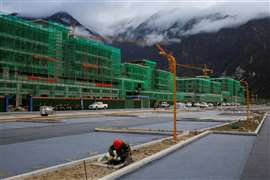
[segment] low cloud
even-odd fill
[[[195,17],[199,17],[214,13],[220,13],[225,15],[229,15],[229,17],[217,21],[207,20],[202,20],[187,31],[183,32],[184,35],[195,34],[201,32],[213,32],[225,27],[230,27],[242,24],[253,18],[261,16],[269,16],[270,10],[270,4],[269,0],[260,0],[256,1],[252,0],[210,0],[184,1],[168,0],[164,1],[156,0],[136,0],[138,1],[130,0],[0,0],[0,10],[9,13],[17,12],[22,15],[38,17],[44,17],[60,11],[66,11],[83,24],[88,27],[92,27],[94,31],[104,35],[111,35],[116,33],[123,32],[128,28],[136,29],[139,24],[152,18],[153,20],[149,22],[149,26],[160,31],[165,30],[176,22],[184,23]],[[168,38],[167,34],[163,32],[164,33],[151,33],[145,37],[148,43],[155,42],[156,40],[179,41],[181,39],[173,38]],[[154,17],[159,11],[162,15],[159,17]],[[130,38],[134,36],[129,33]],[[179,29],[175,29],[176,34]]]

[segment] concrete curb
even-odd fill
[[[178,122],[221,122],[222,123],[231,122],[233,121],[225,120],[218,120],[204,119],[186,119],[182,120],[180,119],[175,120]]]
[[[215,126],[204,128],[197,131],[201,132],[206,131],[211,129],[220,127],[231,124],[232,123],[237,122],[235,121],[230,121],[232,122],[223,123]]]
[[[255,132],[258,136],[259,131],[260,131],[262,126],[268,115],[268,113],[266,112],[262,120],[255,131]]]
[[[185,141],[181,142],[166,149],[161,151],[160,152],[145,158],[130,165],[114,172],[102,178],[99,179],[101,180],[111,180],[116,179],[122,176],[138,169],[147,164],[151,162],[159,159],[177,150],[178,149],[183,147],[207,135],[211,134],[211,132],[209,131],[207,131],[203,133],[193,137]]]
[[[38,176],[55,171],[60,169],[65,168],[71,167],[82,163],[85,161],[92,161],[101,157],[105,155],[107,153],[103,153],[101,154],[100,154],[86,158],[81,159],[65,163],[49,167],[33,171],[21,174],[3,179],[4,180],[16,180],[26,178],[28,178],[32,176]],[[132,150],[136,150],[143,147],[148,146],[153,144],[158,143],[165,140],[171,139],[173,137],[168,137],[160,139],[159,139],[149,142],[133,146],[132,145]],[[177,136],[178,137],[180,137],[188,134],[190,132],[186,132],[184,133]]]
[[[232,131],[211,131],[215,134],[221,134],[236,135],[240,135],[253,136],[257,136],[262,127],[262,126],[268,115],[268,113],[265,113],[265,114],[262,120],[254,132],[240,132],[234,131],[236,132]]]
[[[234,131],[236,132],[230,131],[212,131],[214,135],[215,134],[220,134],[235,135],[250,136],[256,136],[258,135],[254,132],[240,132]]]
[[[170,131],[164,131],[152,130],[148,129],[150,130],[145,129],[145,130],[128,129],[113,129],[99,128],[95,128],[95,131],[98,132],[102,132],[119,133],[124,133],[139,134],[143,134],[160,135],[172,135],[172,132]],[[177,131],[177,133],[183,133],[183,131]]]

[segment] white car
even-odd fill
[[[187,108],[188,107],[192,107],[192,103],[189,103],[189,102],[185,104]]]
[[[162,108],[169,108],[170,106],[171,105],[166,102],[163,102],[159,104],[159,107]]]
[[[202,105],[200,103],[196,103],[195,102],[194,107],[200,107]]]
[[[203,102],[201,104],[200,102],[200,107],[203,108],[205,108],[209,107],[207,103]]]
[[[49,106],[40,106],[40,115],[42,116],[46,116],[51,115],[55,112],[54,111],[53,107]]]
[[[108,108],[108,104],[103,104],[103,102],[95,102],[87,107],[90,109],[107,109]]]
[[[194,106],[197,107],[204,108],[208,107],[207,103],[203,102],[201,103],[195,103]]]
[[[209,108],[210,107],[211,107],[215,106],[211,103],[208,103]]]

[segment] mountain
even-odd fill
[[[55,22],[59,23],[71,28],[72,26],[74,29],[74,33],[78,35],[90,37],[94,39],[104,41],[104,40],[103,36],[98,33],[93,29],[95,28],[88,27],[85,25],[83,25],[77,20],[68,13],[66,12],[58,12],[56,13],[46,17],[31,17],[21,16],[21,15],[16,13],[12,13],[11,15],[18,16],[25,19],[32,20],[41,19],[49,21],[49,20]]]
[[[168,50],[172,51],[177,60],[178,63],[197,64],[207,64],[215,71],[215,75],[219,76],[223,75],[227,76],[231,76],[238,79],[248,79],[253,94],[257,94],[263,98],[270,98],[270,73],[268,72],[270,67],[270,62],[268,58],[270,57],[270,17],[264,17],[266,18],[253,19],[241,25],[227,28],[222,28],[216,32],[201,32],[193,34],[178,36],[175,38],[181,38],[180,42],[163,43],[163,47]],[[157,49],[152,45],[147,46],[137,45],[133,43],[121,41],[116,41],[112,44],[122,49],[122,57],[125,61],[145,58],[156,59],[160,68],[168,67],[165,59],[159,57]],[[185,69],[180,69],[178,74],[183,76],[191,75],[190,72]],[[144,29],[139,36],[143,37],[143,33],[151,31]],[[191,22],[189,27],[195,26]],[[136,28],[142,29],[140,25]],[[194,19],[193,22],[199,21]],[[181,25],[181,28],[186,26]],[[192,72],[193,75],[197,72]]]
[[[147,18],[142,21],[142,19],[128,19],[123,21],[118,24],[114,24],[110,29],[115,29],[113,36],[115,41],[144,41],[146,45],[151,45],[157,42],[174,43],[181,42],[181,39],[188,36],[204,32],[216,32],[223,28],[229,27],[233,27],[238,26],[247,22],[255,17],[259,18],[264,17],[269,15],[267,14],[258,14],[251,18],[251,16],[245,16],[230,14],[225,14],[217,12],[209,13],[201,13],[197,15],[191,15],[184,18],[178,8],[170,11],[162,11],[158,12]]]

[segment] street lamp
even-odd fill
[[[173,57],[172,53],[168,53],[158,44],[156,44],[156,46],[159,50],[160,51],[159,54],[163,56],[167,59],[169,63],[169,66],[170,72],[174,73],[173,74],[173,85],[174,83],[173,90],[173,102],[174,106],[173,113],[173,139],[176,140],[176,60],[174,56]]]
[[[245,86],[246,92],[246,98],[247,112],[247,120],[250,120],[250,100],[249,89],[248,82],[244,80],[239,81]]]

